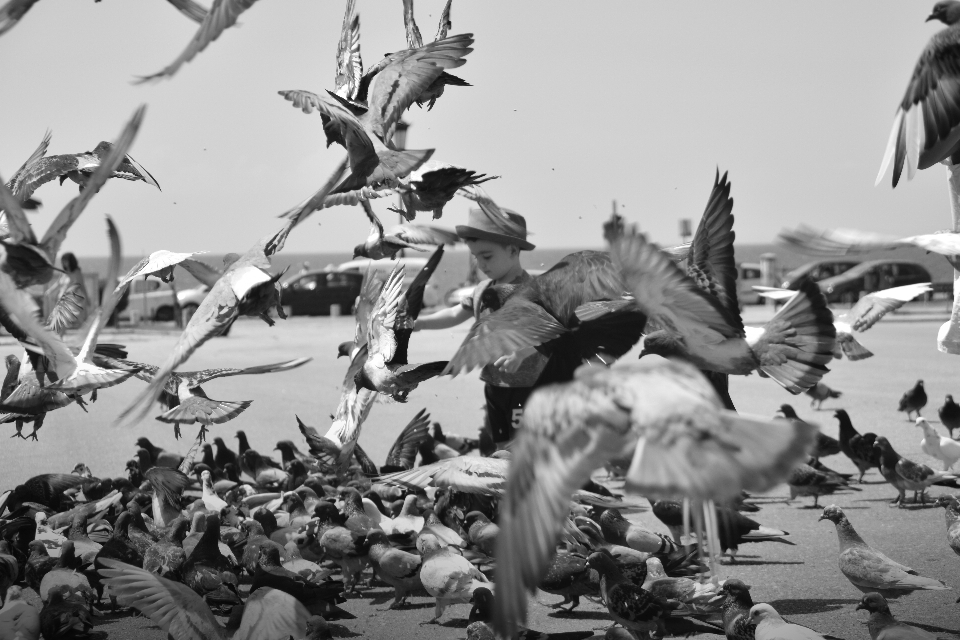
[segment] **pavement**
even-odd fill
[[[834,361],[825,382],[844,394],[815,412],[806,396],[791,396],[770,380],[755,375],[731,379],[731,394],[740,412],[771,417],[781,403],[792,403],[805,420],[819,424],[826,434],[838,437],[833,409],[847,408],[857,429],[887,436],[902,455],[941,468],[920,450],[921,431],[896,410],[899,396],[922,377],[931,401],[923,412],[940,431],[935,412],[947,392],[960,398],[960,382],[956,374],[960,360],[936,351],[936,332],[946,316],[942,308],[926,319],[912,314],[893,314],[860,338],[877,356],[862,362]],[[231,442],[236,429],[245,430],[254,448],[270,453],[280,438],[301,442],[294,415],[323,430],[336,407],[346,362],[335,358],[337,344],[353,335],[352,318],[292,318],[271,328],[254,319],[238,321],[229,337],[214,339],[197,352],[183,369],[265,364],[308,355],[315,360],[296,371],[262,376],[243,376],[213,381],[204,387],[210,398],[254,401],[248,410],[230,423],[211,428],[211,437],[221,435]],[[831,522],[816,522],[820,512],[808,497],[789,504],[786,485],[757,498],[764,508],[752,516],[762,524],[788,531],[796,547],[769,542],[742,546],[736,564],[721,565],[720,578],[738,577],[751,586],[755,602],[768,602],[793,621],[848,640],[868,638],[864,612],[853,611],[861,595],[837,570],[837,538]],[[944,638],[960,638],[960,559],[947,547],[943,512],[938,508],[889,508],[895,493],[873,470],[860,491],[823,498],[820,506],[833,502],[843,507],[863,539],[893,559],[950,585],[953,591],[921,592],[890,603],[895,616]],[[36,443],[10,439],[0,432],[0,492],[33,475],[46,472],[67,472],[81,460],[100,476],[121,476],[138,436],[147,436],[158,446],[185,453],[196,432],[185,426],[183,440],[174,440],[171,426],[148,419],[132,427],[116,427],[113,420],[144,385],[135,380],[105,391],[86,414],[77,405],[50,413]],[[424,406],[447,432],[474,435],[482,421],[482,385],[475,374],[424,382],[406,404],[377,403],[364,427],[359,442],[379,464],[403,426]],[[342,605],[358,617],[334,625],[335,637],[451,639],[464,637],[469,605],[454,605],[445,612],[441,625],[421,625],[433,615],[433,600],[424,595],[410,598],[411,608],[387,612],[391,590],[379,585]],[[598,629],[609,623],[603,606],[585,602],[574,616],[563,616],[547,606],[561,599],[540,592],[531,601],[529,627],[544,631]],[[101,341],[126,344],[132,360],[160,363],[176,340],[176,332],[106,332]],[[465,336],[466,325],[449,330],[416,333],[411,345],[411,362],[449,358]],[[162,634],[144,617],[125,615],[100,618],[95,630],[112,639],[162,639]],[[648,510],[628,517],[658,531],[667,531]],[[853,464],[840,455],[822,461],[840,472],[855,472]],[[745,312],[747,322],[762,322],[761,307]],[[21,351],[16,346],[0,344],[0,357]]]

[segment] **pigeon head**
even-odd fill
[[[612,243],[623,236],[625,227],[624,218],[617,213],[613,213],[610,219],[603,224],[603,237],[608,243]]]
[[[475,522],[487,523],[491,522],[486,515],[479,511],[471,511],[465,515],[464,520],[465,526],[469,529]]]
[[[365,543],[370,546],[380,544],[389,545],[386,535],[382,530],[376,529],[372,529],[365,535]]]
[[[354,247],[353,254],[353,259],[364,257],[369,257],[369,254],[364,244],[359,244]]]
[[[149,450],[153,448],[153,446],[149,439],[145,437],[139,437],[136,442],[136,446],[144,449]]]
[[[244,532],[250,537],[261,535],[265,535],[262,525],[256,519],[248,519],[241,522],[238,526],[239,529]]]
[[[880,593],[872,592],[864,595],[859,604],[857,605],[856,610],[865,610],[871,613],[876,612],[890,614],[890,611],[887,603],[884,597]]]
[[[418,545],[424,558],[440,550],[442,546],[438,538],[434,534],[422,534],[418,541]]]
[[[275,515],[270,511],[266,509],[260,509],[253,514],[254,520],[260,524],[265,532],[269,531],[272,533],[278,526]]]
[[[589,555],[587,559],[588,565],[592,568],[596,570],[602,575],[608,575],[614,572],[618,572],[616,561],[612,555],[608,553],[594,552]]]
[[[345,356],[349,358],[355,345],[354,341],[346,341],[338,344],[337,357],[339,358]]]
[[[960,499],[954,496],[948,495],[942,495],[937,497],[935,505],[946,509],[951,512],[956,516],[960,516]]]
[[[314,508],[314,517],[319,519],[321,524],[327,523],[338,524],[343,524],[343,518],[335,506],[335,505],[325,500],[321,500]]]
[[[229,267],[240,259],[240,255],[235,253],[227,253],[223,258],[223,265],[225,269]]]
[[[922,388],[924,387],[924,383],[922,379],[917,381],[916,386],[918,388]]]
[[[778,410],[784,417],[791,419],[797,419],[798,415],[791,405],[787,404],[782,404]]]
[[[765,620],[782,620],[782,619],[773,607],[765,603],[761,603],[753,606],[750,610],[750,621],[756,625]]]
[[[49,556],[49,555],[43,541],[39,540],[33,540],[28,543],[28,549],[30,553],[30,557],[40,557]]]
[[[927,22],[937,20],[947,25],[953,25],[960,21],[960,2],[953,0],[942,0],[935,4],[930,14],[926,19]]]
[[[718,593],[735,598],[735,599],[743,597],[745,595],[749,598],[750,585],[744,583],[738,579],[727,579],[722,586]]]
[[[85,477],[91,477],[92,474],[87,466],[82,462],[80,462],[74,467],[71,473],[79,475]]]
[[[954,401],[953,397],[951,394],[947,394],[945,397],[945,403],[953,403]]]
[[[830,505],[825,507],[818,521],[825,520],[829,520],[837,524],[846,519],[846,517],[841,508],[835,505]]]

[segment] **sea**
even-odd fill
[[[863,260],[884,259],[904,260],[918,263],[928,269],[934,283],[948,283],[953,281],[953,269],[942,256],[929,253],[915,247],[904,247],[893,250],[876,251],[859,257]],[[800,254],[787,247],[773,243],[763,244],[746,244],[735,246],[735,256],[738,263],[747,262],[758,263],[762,254],[774,254],[776,258],[776,271],[781,275],[808,262],[821,259]],[[434,277],[439,290],[444,293],[469,282],[471,270],[471,257],[465,247],[458,247],[447,251]],[[280,253],[272,258],[273,270],[279,271],[289,267],[291,273],[295,273],[305,266],[310,269],[332,268],[353,258],[349,252],[330,253]],[[521,261],[525,269],[548,269],[570,253],[584,249],[573,248],[539,249],[521,253]],[[89,278],[94,273],[104,278],[107,265],[107,257],[78,257],[80,267]],[[176,272],[177,289],[189,288],[198,285],[192,276],[181,269]],[[222,266],[223,255],[206,254],[197,257],[213,266]],[[126,271],[138,262],[144,256],[124,256],[122,272]],[[427,258],[430,254],[408,251],[407,256],[422,255]],[[600,250],[599,246],[586,249]]]

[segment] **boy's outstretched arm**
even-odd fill
[[[431,314],[419,317],[415,322],[414,330],[432,330],[449,328],[460,324],[469,319],[473,319],[473,312],[465,308],[461,305],[457,305]]]

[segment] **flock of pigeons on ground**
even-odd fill
[[[117,421],[137,423],[159,402],[161,422],[199,427],[187,456],[172,454],[141,438],[122,478],[97,478],[82,462],[70,473],[39,474],[0,496],[0,638],[86,638],[105,607],[135,609],[176,638],[331,638],[331,621],[353,617],[338,605],[376,580],[395,588],[394,608],[422,589],[437,600],[432,622],[439,622],[450,604],[472,602],[468,639],[537,635],[524,627],[529,594],[537,589],[563,597],[573,616],[581,598],[600,599],[614,622],[607,638],[660,637],[680,620],[698,620],[737,640],[821,638],[815,631],[784,621],[769,604],[754,604],[746,583],[717,579],[716,562],[748,541],[788,541],[787,534],[742,514],[757,509],[748,495],[786,483],[793,498],[859,490],[850,476],[830,470],[819,459],[843,452],[863,474],[876,467],[897,492],[894,504],[924,503],[933,484],[957,488],[958,443],[919,417],[927,399],[921,380],[900,403],[923,431],[923,450],[945,464],[941,472],[898,455],[885,437],[857,432],[845,410],[837,410],[840,439],[831,439],[784,404],[776,418],[739,415],[728,392],[728,376],[756,373],[794,394],[807,392],[815,404],[839,396],[821,381],[832,359],[872,357],[856,336],[930,287],[924,284],[873,293],[836,318],[816,284],[803,281],[796,291],[762,290],[783,304],[762,328],[743,325],[738,300],[730,182],[718,172],[693,242],[662,251],[616,214],[602,225],[607,251],[579,251],[523,285],[492,285],[479,302],[488,309],[449,361],[410,364],[407,353],[427,282],[456,235],[438,227],[407,223],[386,234],[370,201],[397,195],[408,223],[421,210],[438,216],[456,194],[472,199],[506,230],[515,224],[478,185],[491,177],[445,163],[427,164],[434,150],[399,150],[392,139],[401,115],[415,103],[433,109],[447,86],[470,86],[448,71],[462,66],[474,40],[471,34],[452,35],[448,1],[434,42],[423,44],[409,0],[403,2],[408,46],[363,71],[356,4],[349,0],[338,45],[334,91],[279,93],[307,113],[320,112],[328,142],[344,146],[348,156],[318,191],[286,213],[283,227],[215,268],[191,254],[156,251],[121,277],[122,244],[117,226],[107,217],[110,258],[107,285],[96,311],[80,325],[81,291],[69,288],[43,320],[28,288],[48,283],[68,229],[110,177],[160,184],[127,154],[145,114],[141,106],[113,143],[101,142],[93,152],[47,156],[49,136],[0,191],[3,236],[0,269],[0,324],[23,345],[23,356],[7,358],[0,410],[19,436],[36,439],[47,413],[76,402],[86,409],[99,391],[137,377],[148,384]],[[259,317],[272,327],[283,312],[272,260],[294,228],[316,210],[340,204],[361,205],[372,222],[371,236],[355,248],[356,255],[388,259],[404,248],[436,247],[429,261],[405,289],[401,263],[387,275],[367,270],[357,305],[355,334],[338,349],[349,361],[333,423],[324,433],[297,419],[303,442],[277,441],[278,461],[251,448],[240,430],[236,453],[219,437],[207,444],[207,428],[236,418],[251,402],[211,400],[200,386],[219,377],[287,372],[308,358],[238,369],[179,371],[191,354],[241,316]],[[549,357],[515,440],[500,451],[484,430],[476,440],[445,433],[422,409],[411,420],[379,466],[359,446],[360,429],[379,396],[405,403],[423,380],[477,369],[527,346]],[[950,25],[926,47],[902,104],[881,173],[893,162],[895,180],[942,161],[951,165],[960,147],[960,83],[955,80],[960,2],[939,2],[930,17]],[[131,280],[152,275],[170,281],[179,266],[211,288],[163,364],[132,361],[123,345],[100,343],[99,335]],[[863,540],[841,508],[830,504],[820,518],[834,522],[840,544],[839,570],[863,595],[872,640],[928,639],[932,634],[894,620],[886,600],[906,593],[952,588],[890,559]],[[783,235],[785,241],[812,253],[851,254],[907,242],[952,258],[960,253],[955,232],[892,239],[848,230],[818,232],[803,228]],[[254,0],[214,0],[211,10],[169,0],[202,27],[183,55],[159,75],[171,76],[254,4]],[[79,183],[80,191],[39,240],[25,212],[41,206],[34,192],[54,178]],[[960,556],[960,502],[952,495],[935,497],[946,513],[948,545]],[[0,8],[0,35],[14,25],[36,0],[12,0]],[[648,530],[622,514],[646,508],[647,501],[670,535]],[[960,408],[949,395],[939,415],[950,432],[960,424]],[[609,366],[642,340],[641,361]],[[555,639],[586,637],[590,632],[569,632]],[[609,488],[593,479],[604,468]]]

